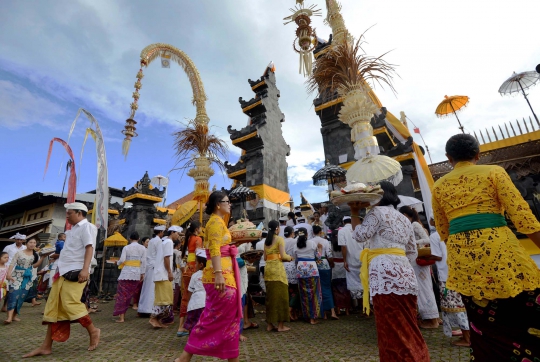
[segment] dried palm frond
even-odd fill
[[[341,96],[347,92],[367,83],[376,83],[384,87],[386,85],[395,93],[392,82],[395,71],[395,65],[389,63],[382,58],[389,52],[376,57],[366,55],[362,47],[365,42],[364,32],[356,42],[345,41],[345,43],[332,45],[328,51],[320,55],[315,62],[313,73],[306,82],[308,92],[338,91]]]
[[[220,170],[225,170],[224,164],[220,157],[227,158],[228,146],[223,140],[216,136],[208,133],[208,127],[195,122],[194,120],[189,120],[185,128],[173,133],[177,159],[177,164],[185,163],[180,168],[186,167],[192,163],[194,155],[202,155],[210,158],[213,163],[217,164]]]

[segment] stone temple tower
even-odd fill
[[[279,107],[280,92],[276,86],[275,70],[271,62],[261,78],[255,81],[247,80],[256,96],[246,102],[240,96],[239,101],[243,113],[249,117],[248,125],[239,130],[233,129],[231,125],[227,127],[233,145],[242,149],[242,154],[238,162],[234,165],[226,163],[228,177],[234,180],[234,187],[242,185],[248,187],[257,193],[257,198],[242,205],[233,205],[232,216],[236,218],[240,217],[243,209],[245,208],[249,219],[254,222],[264,221],[266,223],[272,219],[276,219],[289,211],[288,203],[290,199],[288,185],[286,156],[290,154],[290,148],[283,137],[281,123],[285,121],[285,117]]]

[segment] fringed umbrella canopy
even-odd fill
[[[521,92],[526,100],[537,122],[539,122],[538,118],[533,109],[527,97],[525,90],[535,85],[540,79],[540,73],[533,71],[528,71],[517,74],[515,73],[503,83],[499,89],[499,93],[502,95],[507,94],[517,93]]]
[[[238,203],[255,199],[257,195],[253,190],[249,188],[244,186],[243,186],[241,182],[238,187],[234,188],[228,195],[230,200],[234,203]]]
[[[424,211],[423,206],[423,201],[420,200],[413,197],[401,195],[398,195],[400,202],[397,207],[398,209],[403,206],[408,206],[414,209],[418,212],[422,212]]]
[[[122,236],[119,232],[113,232],[115,233],[104,240],[104,246],[109,247],[121,246],[125,246],[128,244],[128,240]]]
[[[401,166],[399,162],[389,157],[380,155],[368,155],[368,156],[354,163],[347,172],[346,176],[348,183],[356,182],[360,182],[365,184],[374,185],[386,180],[396,186],[404,179],[401,170]]]
[[[527,89],[535,85],[540,79],[540,74],[534,71],[529,71],[520,73],[517,74],[515,73],[510,77],[502,84],[498,90],[500,94],[504,94],[521,93],[525,89]]]
[[[458,111],[467,105],[469,101],[469,97],[467,96],[455,95],[457,96],[449,96],[451,97],[445,95],[445,99],[436,107],[435,113],[437,117],[442,118],[451,114],[455,114],[454,115],[458,121],[459,125],[459,129],[464,133],[464,128],[461,123],[458,117],[456,112]]]
[[[192,200],[181,205],[175,212],[172,217],[172,225],[182,225],[194,215],[197,210],[198,201]]]
[[[327,159],[324,167],[316,172],[312,178],[314,186],[324,186],[330,184],[334,190],[334,184],[344,182],[346,181],[346,170],[339,166],[330,164]]]

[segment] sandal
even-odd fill
[[[259,325],[253,322],[252,321],[249,327],[244,327],[243,330],[255,329],[259,328]]]
[[[189,332],[187,331],[180,331],[182,332],[177,332],[177,337],[181,337],[188,336],[189,334]]]

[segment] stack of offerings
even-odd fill
[[[330,194],[331,202],[337,206],[354,202],[368,202],[372,205],[376,204],[381,200],[384,193],[380,185],[371,186],[367,186],[362,183],[353,182],[345,187],[338,191],[332,191]]]
[[[236,222],[237,223],[229,228],[233,244],[241,244],[247,242],[253,241],[260,240],[262,234],[262,230],[257,229],[256,225],[246,219],[241,219]]]

